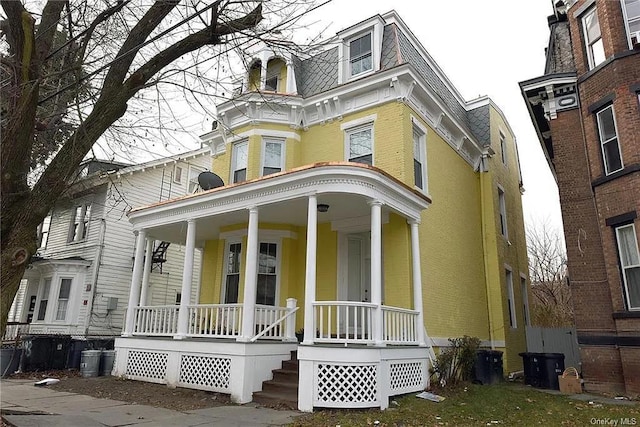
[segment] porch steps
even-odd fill
[[[273,379],[263,382],[262,391],[253,393],[253,401],[264,405],[281,407],[296,410],[298,409],[298,385],[299,373],[297,355],[297,351],[291,351],[291,359],[282,362],[282,368],[273,370]]]

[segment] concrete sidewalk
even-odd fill
[[[251,405],[235,406],[222,406],[183,412],[107,399],[100,399],[84,395],[57,391],[44,387],[35,387],[33,380],[10,380],[2,379],[0,383],[0,395],[2,414],[6,421],[17,427],[34,427],[38,426],[57,427],[75,427],[134,426],[157,427],[182,426],[186,427],[197,426],[251,427],[278,426],[289,424],[301,413],[290,411],[279,411],[268,408],[259,408]]]

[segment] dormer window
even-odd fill
[[[353,76],[369,71],[373,69],[372,52],[372,33],[368,33],[349,42],[350,75]]]

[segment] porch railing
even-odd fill
[[[7,322],[5,332],[2,337],[2,341],[14,341],[19,340],[20,336],[25,335],[29,333],[30,324],[22,322]]]
[[[135,307],[135,321],[133,335],[156,336],[171,336],[177,333],[178,315],[178,310],[179,306],[171,305],[163,306],[143,306]]]
[[[295,314],[299,308],[294,306],[290,307],[278,307],[259,305],[256,308],[255,318],[257,333],[250,341],[254,342],[259,339],[273,339],[277,340],[294,339],[294,334],[293,329],[295,326]]]
[[[419,343],[418,336],[418,325],[419,313],[414,310],[388,306],[382,306],[383,318],[383,342],[390,344],[396,344],[415,345]]]
[[[224,338],[235,338],[239,336],[242,330],[242,313],[243,309],[242,304],[209,304],[207,305],[193,305],[189,306],[189,327],[187,335],[191,336]]]
[[[373,342],[372,325],[373,312],[377,305],[370,303],[346,301],[322,301],[313,303],[314,308],[315,330],[314,342],[339,342],[365,344]]]

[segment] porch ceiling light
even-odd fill
[[[327,204],[318,204],[317,206],[317,210],[322,213],[324,213],[328,212],[330,206]]]

